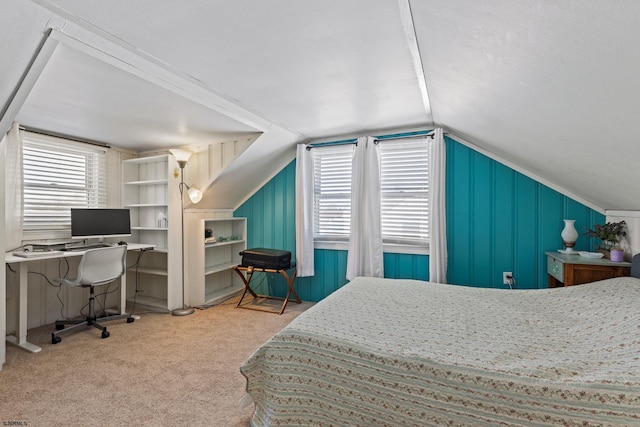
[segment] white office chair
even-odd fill
[[[106,327],[98,322],[126,318],[128,323],[134,322],[134,318],[128,313],[97,318],[94,305],[95,299],[94,287],[111,283],[126,273],[126,259],[127,245],[122,245],[87,250],[83,255],[78,267],[78,273],[77,278],[71,280],[65,279],[54,279],[56,283],[62,284],[73,287],[88,287],[90,292],[89,307],[89,313],[84,320],[60,320],[55,322],[57,332],[52,332],[52,345],[61,342],[60,334],[70,332],[82,327],[92,326],[102,331],[102,338],[106,338],[110,335]],[[66,325],[74,325],[66,329]]]

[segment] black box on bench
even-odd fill
[[[285,269],[289,269],[291,266],[291,252],[282,250],[263,248],[251,248],[240,252],[242,259],[241,266],[246,267],[252,266],[257,268],[272,269],[276,270]]]

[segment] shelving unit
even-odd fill
[[[187,258],[188,262],[188,284],[189,306],[214,305],[232,296],[242,290],[244,286],[241,280],[233,270],[234,266],[240,264],[241,260],[240,252],[246,249],[246,218],[234,218],[230,210],[200,210],[193,209],[184,213],[188,224],[187,238],[189,242]],[[210,229],[217,242],[205,243],[205,229]]]
[[[169,311],[182,306],[181,251],[181,229],[180,196],[178,186],[179,181],[173,174],[173,170],[177,165],[170,155],[159,155],[126,160],[122,161],[122,206],[130,209],[132,235],[129,241],[155,245],[155,250],[144,254],[134,269],[128,271],[128,280],[135,286],[128,286],[128,302],[163,311]],[[128,259],[128,265],[133,265],[136,259]]]

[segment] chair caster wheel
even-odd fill
[[[52,338],[51,340],[52,344],[56,344],[61,342],[61,338],[52,334]]]
[[[135,319],[132,317],[128,317],[126,320],[127,323],[133,323]]]
[[[104,330],[101,337],[104,339],[104,338],[108,338],[110,335],[110,333],[106,330]]]
[[[62,330],[66,327],[63,325],[56,325],[56,330]]]

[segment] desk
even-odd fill
[[[16,324],[16,335],[7,335],[5,340],[9,343],[20,347],[31,352],[39,352],[41,348],[27,341],[27,289],[28,263],[31,261],[37,261],[69,257],[76,257],[84,255],[84,251],[65,251],[63,252],[57,252],[50,256],[42,256],[30,258],[25,258],[16,256],[11,253],[5,253],[5,265],[10,264],[18,264],[19,289],[16,296],[18,303],[18,318]],[[126,273],[120,279],[121,287],[120,310],[122,314],[126,311]],[[127,247],[129,251],[144,250],[154,249],[154,245],[135,243],[129,243]],[[6,313],[0,313],[0,326],[6,322]],[[6,298],[6,295],[0,295],[0,298]],[[0,327],[0,331],[7,328]]]
[[[297,271],[294,265],[287,269],[273,269],[253,267],[238,266],[234,266],[233,269],[241,278],[245,287],[242,295],[235,308],[243,308],[282,314],[284,311],[291,295],[293,295],[298,304],[302,303],[294,288],[294,283]],[[254,272],[262,272],[282,275],[285,279],[288,285],[288,291],[286,297],[282,298],[263,295],[258,295],[250,286],[251,279]],[[279,310],[275,310],[258,306],[258,305],[249,306],[249,305],[242,306],[241,304],[248,291],[253,296],[254,300],[260,298],[267,299],[282,300],[283,302]],[[286,270],[290,270],[293,269],[293,275],[289,276]],[[247,273],[246,278],[243,272]]]

